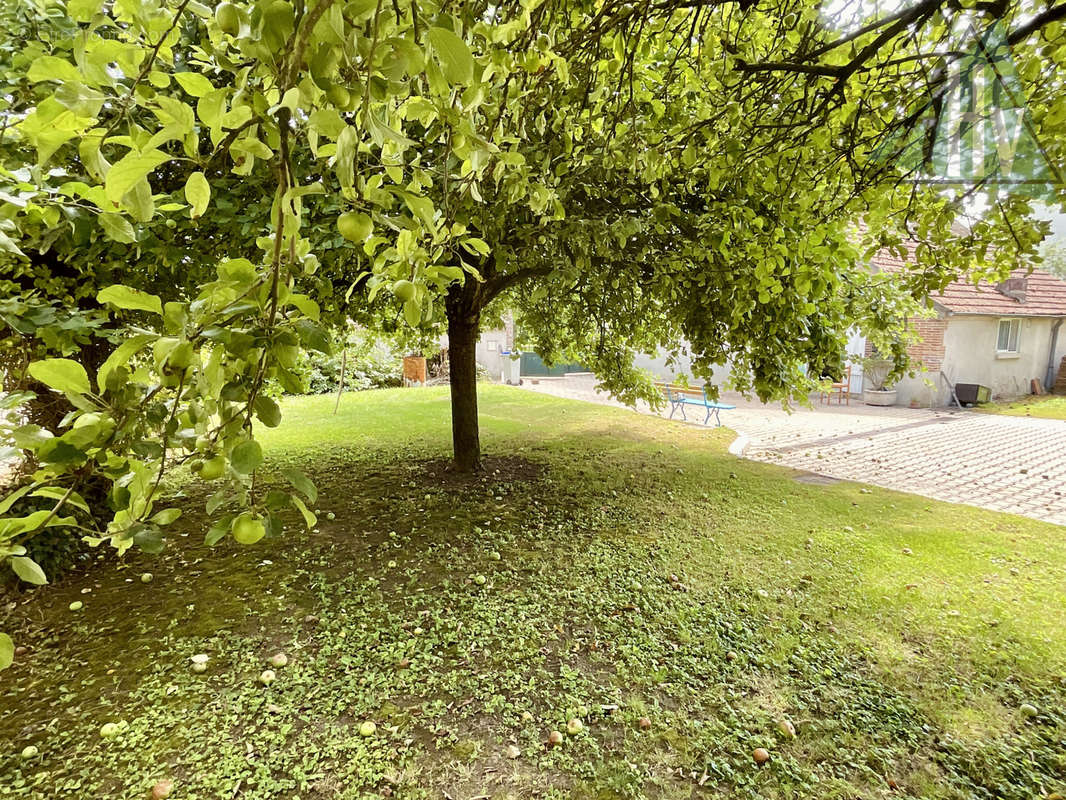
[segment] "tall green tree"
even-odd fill
[[[1031,110],[1031,124],[1052,164],[1063,148],[1061,5],[929,2],[871,15],[861,3],[828,11],[819,3],[558,0],[452,4],[372,0],[259,0],[208,5],[190,0],[79,0],[8,3],[1,10],[14,33],[0,50],[4,87],[0,147],[0,247],[8,283],[40,322],[19,333],[39,343],[24,371],[73,408],[53,431],[15,421],[3,431],[11,452],[30,455],[39,468],[0,505],[0,553],[26,581],[47,579],[26,555],[25,542],[68,517],[90,475],[108,478],[111,522],[86,536],[119,548],[159,548],[179,509],[158,507],[165,473],[185,463],[219,487],[208,502],[210,543],[275,536],[287,511],[314,525],[314,487],[305,475],[287,473],[292,491],[262,491],[254,478],[262,459],[252,424],[279,425],[281,412],[266,387],[299,388],[292,370],[300,348],[327,350],[330,315],[399,313],[412,328],[447,323],[451,341],[454,442],[459,469],[480,465],[473,348],[483,317],[500,301],[518,306],[540,350],[582,357],[623,397],[649,393],[631,366],[631,352],[688,339],[701,374],[728,358],[745,386],[766,398],[786,395],[839,359],[846,330],[857,323],[904,364],[896,333],[912,301],[966,270],[988,271],[1031,252],[1041,235],[1024,194],[980,183],[955,193],[907,182],[923,169],[904,160],[909,131],[936,109],[950,86],[946,76],[983,31],[1002,30]],[[918,263],[900,285],[868,275],[861,265],[871,249],[918,237]],[[955,238],[950,227],[977,191],[991,201],[970,235]],[[81,358],[84,343],[106,341],[104,359]],[[50,502],[27,515],[11,511],[28,496]],[[62,316],[77,303],[78,322]],[[81,333],[59,338],[65,324]]]
[[[1054,100],[1062,86],[1062,10],[988,4],[965,9],[949,3],[922,3],[895,13],[864,16],[862,4],[843,5],[831,16],[819,5],[710,3],[656,17],[637,7],[619,8],[615,24],[576,50],[567,50],[570,82],[533,85],[516,107],[483,108],[491,124],[500,119],[515,129],[538,132],[515,143],[512,157],[543,189],[535,205],[513,195],[507,175],[473,195],[443,196],[437,202],[485,243],[485,253],[472,253],[480,280],[452,284],[441,304],[451,345],[453,447],[458,468],[476,469],[480,460],[473,348],[483,314],[502,297],[519,311],[529,338],[543,355],[585,362],[618,397],[655,399],[650,384],[633,369],[633,353],[689,344],[698,376],[709,379],[713,366],[731,363],[736,387],[766,398],[808,394],[818,376],[839,371],[850,329],[858,326],[902,371],[907,367],[905,321],[929,294],[956,277],[1000,274],[1027,261],[1045,229],[1032,220],[1032,185],[1014,185],[1002,159],[969,181],[942,184],[914,128],[953,136],[944,111],[963,78],[980,66],[1001,69],[1027,101],[1026,133],[1039,143],[1050,196],[1061,198],[1062,106]],[[916,261],[900,279],[871,275],[865,264],[874,251],[917,239]],[[447,152],[429,149],[418,156],[446,175],[462,165]],[[957,225],[979,198],[986,208],[961,235]]]

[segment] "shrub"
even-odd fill
[[[345,369],[344,388],[353,391],[400,386],[402,381],[401,357],[385,343],[370,336],[364,331],[354,331],[347,336],[343,346],[336,347],[333,355],[328,356],[315,352],[302,354],[297,369],[309,394],[321,394],[334,392],[338,389],[345,349],[347,353]]]

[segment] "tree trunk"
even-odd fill
[[[476,349],[480,325],[480,310],[476,302],[476,291],[471,293],[469,285],[476,282],[470,280],[466,287],[452,287],[446,299],[446,308],[448,324],[450,387],[454,464],[456,470],[462,472],[475,472],[481,468],[477,398]]]

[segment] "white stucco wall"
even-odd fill
[[[950,392],[945,381],[941,377],[938,371],[931,372],[924,370],[919,370],[914,377],[904,377],[894,387],[897,391],[896,405],[905,406],[915,405],[921,408],[927,408],[947,406],[951,403]],[[962,381],[966,382],[981,382],[979,381]],[[945,366],[945,372],[949,371]]]
[[[1021,318],[1018,356],[996,355],[999,316],[956,315],[949,318],[945,338],[944,371],[953,383],[978,383],[991,388],[993,398],[1018,396],[1030,393],[1030,380],[1035,378],[1042,382],[1045,380],[1053,320],[1045,318]],[[1056,367],[1066,351],[1066,323],[1061,327],[1057,348]]]
[[[507,336],[504,328],[482,331],[475,349],[475,357],[477,362],[486,368],[492,380],[505,382],[510,371],[510,358],[502,354],[507,348]]]
[[[691,368],[691,358],[683,354],[671,365],[667,365],[667,354],[665,350],[661,350],[656,354],[638,354],[634,359],[634,366],[640,369],[648,371],[658,379],[670,382],[674,381],[678,376],[683,374],[691,381],[698,384],[702,382],[702,379],[694,379]],[[716,366],[712,373],[713,378],[711,382],[725,388],[724,383],[729,377],[731,372],[728,366]]]

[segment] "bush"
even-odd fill
[[[91,560],[94,554],[94,548],[84,541],[84,531],[75,526],[55,526],[46,528],[24,542],[26,555],[38,564],[52,582],[70,570]],[[73,517],[76,524],[86,529],[98,528],[107,523],[110,513],[107,502],[107,483],[101,480],[90,480],[82,486],[79,493],[90,507],[90,512],[71,506],[64,507],[61,517]],[[38,511],[51,509],[55,503],[54,499],[34,496],[30,494],[21,498],[14,503],[8,513],[12,515],[23,515]],[[29,585],[20,582],[10,569],[0,570],[0,585],[19,586],[25,587]]]
[[[343,347],[337,347],[333,355],[327,356],[320,353],[304,353],[296,367],[309,394],[323,394],[337,391],[339,385],[344,351],[347,351],[344,382],[344,389],[353,391],[400,386],[402,382],[402,359],[385,343],[375,339],[360,330],[349,334]]]

